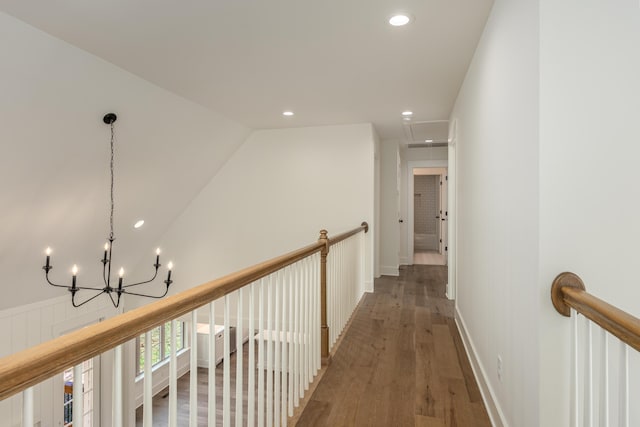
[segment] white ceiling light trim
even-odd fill
[[[400,114],[402,114],[402,116],[412,116],[414,112],[406,110],[408,111],[404,111]]]
[[[291,111],[285,111],[281,114],[284,116],[290,117],[294,115],[295,114]]]

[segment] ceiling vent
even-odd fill
[[[408,148],[426,148],[443,147],[447,147],[449,143],[445,142],[441,142],[425,143],[427,142],[419,143],[413,143],[411,142],[407,144]]]
[[[407,141],[410,148],[425,147],[440,147],[447,146],[449,129],[449,122],[446,120],[438,120],[434,121],[415,121],[403,123],[404,130]]]

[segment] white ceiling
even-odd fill
[[[0,0],[0,10],[119,66],[145,79],[251,128],[274,128],[364,122],[372,122],[382,139],[406,139],[399,113],[408,109],[414,112],[413,121],[447,120],[489,12],[493,0],[271,0],[267,1],[251,0],[136,0],[88,1]],[[415,20],[406,27],[392,27],[386,23],[389,16],[399,10],[409,12]],[[295,111],[295,117],[287,118],[280,114],[287,109]]]

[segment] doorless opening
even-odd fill
[[[446,205],[447,199],[447,167],[412,167],[408,169],[410,173],[409,216],[409,253],[413,260],[413,264],[442,265],[447,265],[447,224],[448,214]]]

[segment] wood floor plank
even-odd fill
[[[415,422],[415,427],[446,427],[445,423],[442,419],[431,417],[420,415],[416,415]]]
[[[438,369],[442,376],[462,379],[463,375],[461,370],[455,345],[451,336],[448,325],[433,325],[434,344],[437,349],[436,356],[436,361]]]

